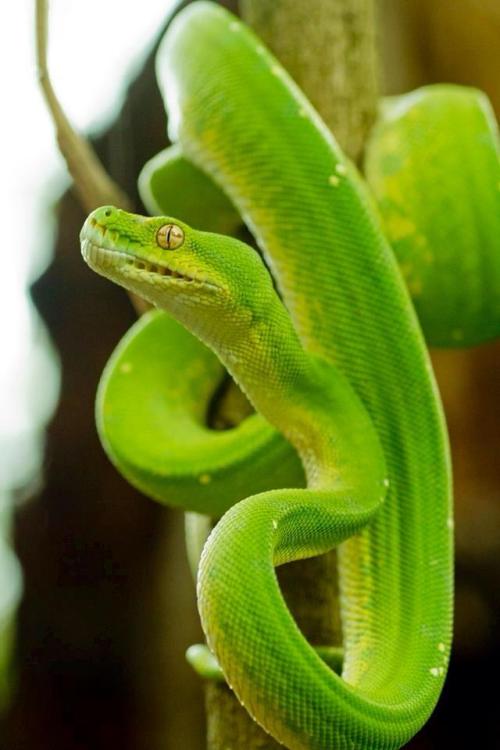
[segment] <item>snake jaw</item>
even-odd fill
[[[117,273],[126,276],[134,275],[139,279],[144,276],[151,284],[151,277],[158,277],[168,282],[183,283],[202,285],[215,290],[220,288],[204,279],[199,279],[185,273],[181,273],[157,262],[151,262],[145,259],[114,249],[106,248],[95,244],[90,240],[84,239],[82,243],[82,254],[88,265],[99,273],[106,275],[114,269]]]

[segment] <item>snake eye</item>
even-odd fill
[[[172,224],[166,224],[159,228],[156,236],[156,240],[159,246],[165,249],[175,250],[183,244],[184,240],[184,231],[178,225]]]

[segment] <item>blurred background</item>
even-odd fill
[[[200,750],[205,746],[201,686],[184,661],[185,647],[200,639],[193,584],[184,553],[182,516],[144,498],[120,479],[103,454],[94,431],[93,405],[96,384],[109,353],[136,317],[124,292],[87,270],[80,258],[78,235],[84,218],[55,145],[53,128],[37,88],[34,58],[33,9],[31,3],[11,3],[0,10],[4,95],[0,145],[4,179],[0,181],[4,254],[8,257],[0,275],[0,567],[8,573],[0,573],[0,618],[22,592],[18,570],[6,547],[11,539],[23,569],[24,584],[18,612],[14,698],[2,722],[0,747],[7,750],[109,748],[128,750]],[[455,650],[444,695],[430,723],[409,746],[414,750],[500,746],[500,721],[489,679],[499,663],[500,564],[500,348],[498,344],[465,351],[432,352],[451,433],[456,487],[457,595]],[[55,89],[77,128],[92,133],[98,151],[112,175],[140,205],[134,180],[145,161],[165,145],[165,119],[153,74],[152,54],[174,1],[152,0],[139,6],[113,0],[52,0],[50,62]],[[485,90],[500,113],[500,0],[377,0],[384,93],[400,93],[427,82],[448,81],[469,84]]]

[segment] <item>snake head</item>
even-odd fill
[[[93,270],[143,297],[154,304],[161,306],[161,300],[167,295],[173,298],[185,295],[200,300],[222,292],[223,283],[214,270],[204,268],[196,251],[193,230],[180,221],[166,217],[145,218],[110,206],[103,206],[90,213],[82,229],[80,237],[83,258]]]
[[[246,245],[231,237],[197,231],[179,220],[169,217],[145,217],[129,213],[111,206],[104,206],[93,211],[86,220],[80,235],[82,254],[88,265],[97,272],[172,314],[193,331],[201,333],[201,319],[208,308],[213,308],[219,323],[238,327],[242,334],[242,324],[249,324],[254,317],[257,308],[265,308],[267,293],[273,293],[270,277],[258,254]]]

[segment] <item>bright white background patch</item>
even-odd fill
[[[20,2],[3,2],[0,8],[0,61],[2,72],[2,113],[0,121],[0,161],[2,172],[0,183],[1,227],[0,304],[0,509],[7,489],[23,484],[37,473],[40,461],[41,429],[53,411],[58,391],[58,367],[42,324],[31,308],[26,293],[27,285],[36,278],[50,260],[53,227],[49,207],[69,183],[64,164],[57,151],[52,124],[37,86],[34,37],[34,2],[24,0]],[[52,0],[50,7],[49,65],[55,89],[69,117],[78,128],[84,130],[102,128],[111,118],[121,104],[128,81],[141,64],[174,5],[176,0],[149,0],[145,3],[125,3],[121,0]]]

